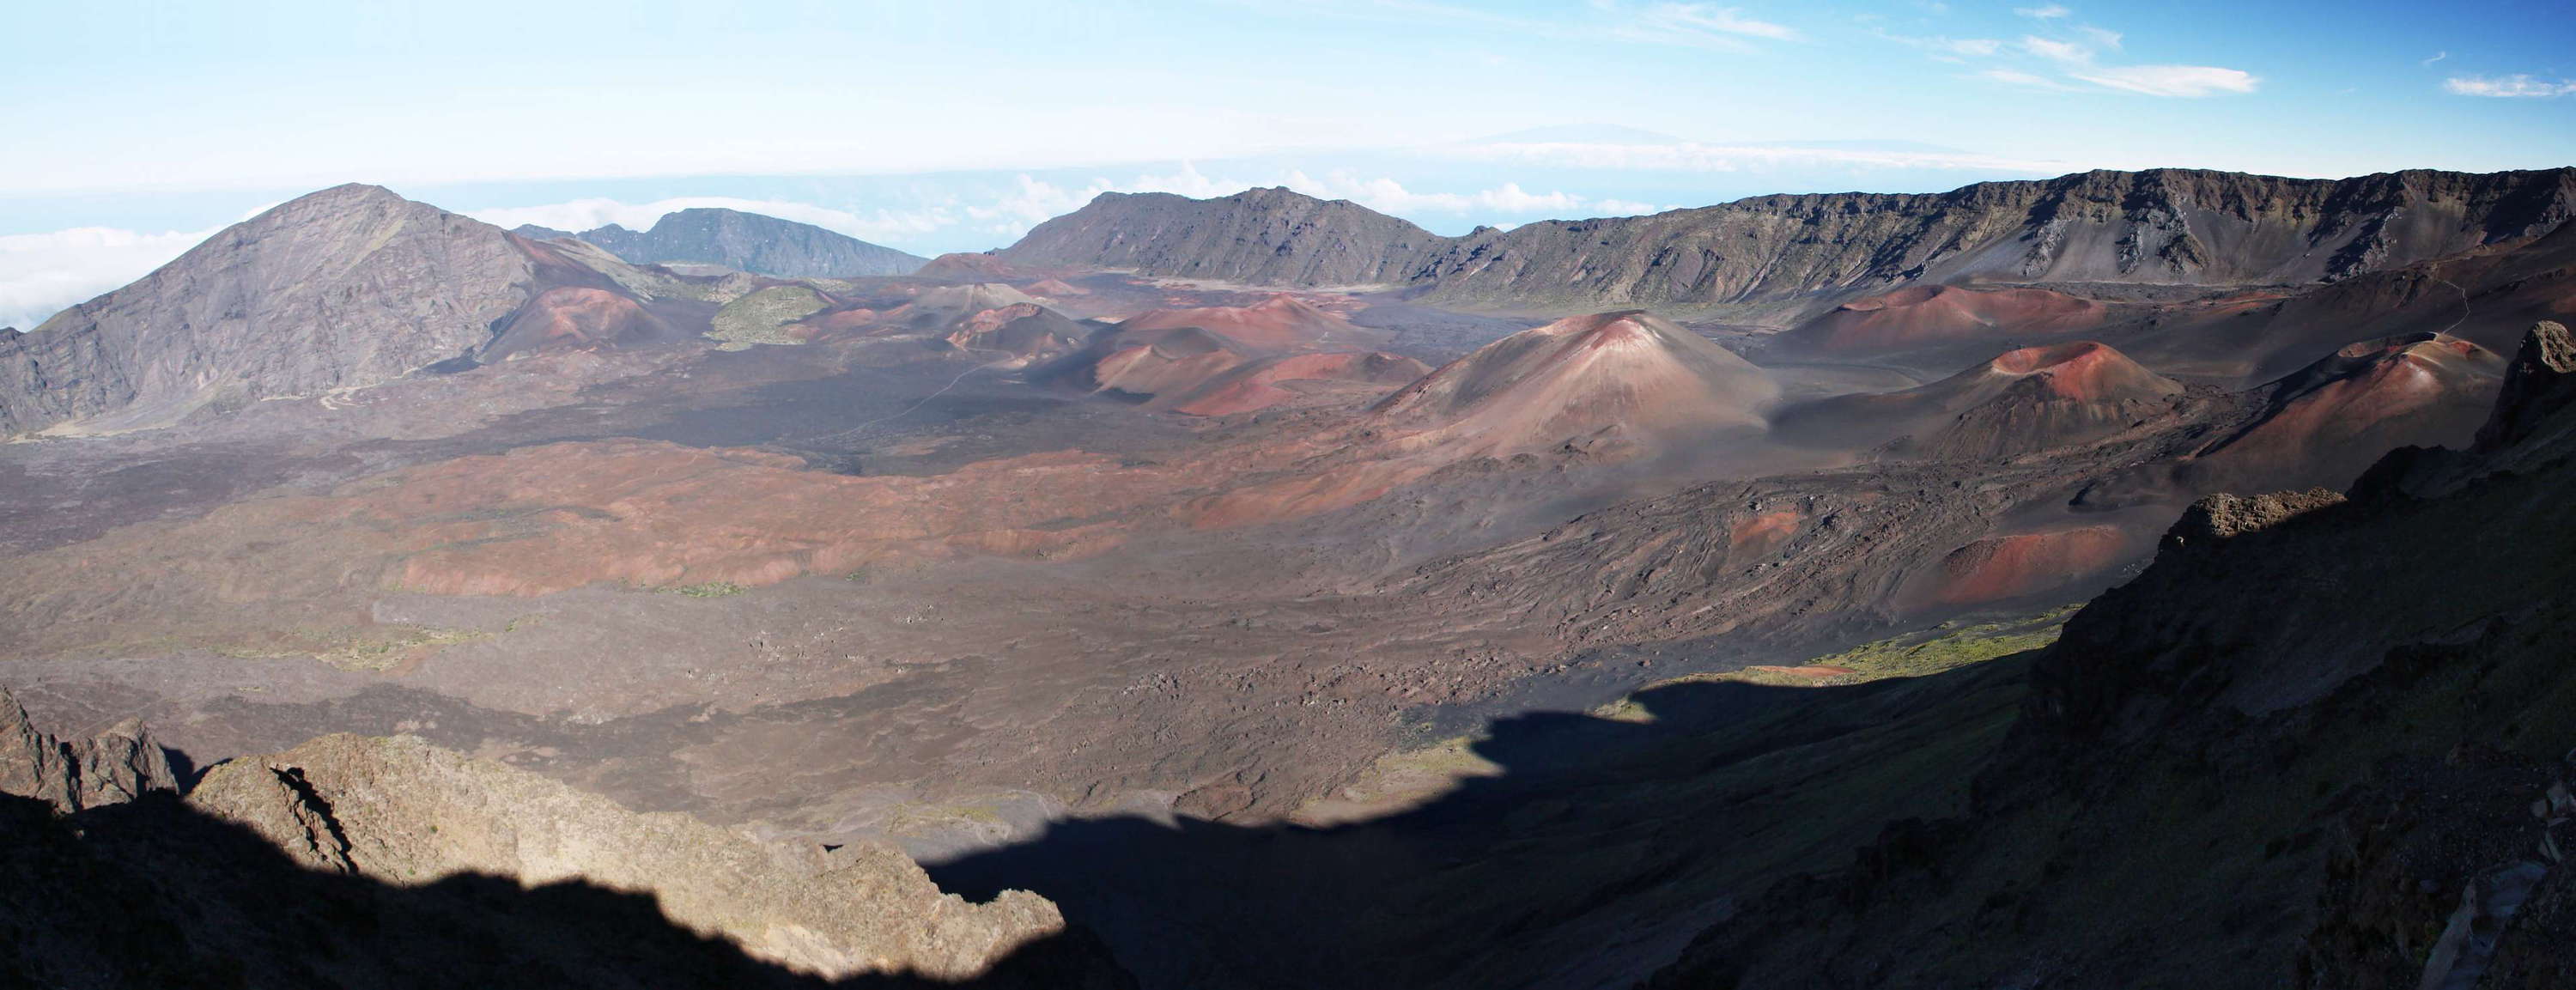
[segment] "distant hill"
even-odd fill
[[[512,233],[538,240],[572,237],[594,244],[633,264],[705,264],[783,278],[834,278],[909,275],[928,263],[928,259],[852,238],[823,228],[758,214],[718,208],[694,208],[666,214],[647,231],[638,232],[613,224],[577,233],[525,224]]]

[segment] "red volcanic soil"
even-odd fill
[[[2104,525],[1982,539],[1954,551],[1942,560],[1926,597],[1928,605],[1965,606],[2022,598],[2095,576],[2124,561],[2130,554],[2130,540],[2116,527]]]
[[[1257,411],[1302,397],[1300,392],[1281,386],[1294,382],[1341,383],[1385,387],[1407,384],[1430,372],[1430,367],[1414,359],[1378,352],[1338,352],[1294,355],[1261,360],[1235,369],[1169,407],[1172,411],[1199,416],[1221,416]]]
[[[1900,436],[1909,438],[1897,452],[1933,456],[1994,457],[2044,450],[2107,437],[2169,406],[2185,387],[2143,367],[2106,344],[2084,341],[2014,350],[1940,381],[1893,393],[1833,397],[1784,411],[1774,423],[1781,436],[1813,445],[1870,447]]]
[[[2041,381],[2049,395],[2071,401],[2098,402],[2161,397],[2181,390],[2179,384],[2151,372],[2109,346],[2097,342],[2083,341],[2057,345],[2025,348],[1999,355],[1980,373],[1984,376],[2016,379],[2030,377]]]
[[[1084,333],[1082,325],[1035,303],[1022,303],[976,313],[963,320],[943,338],[953,346],[966,350],[998,351],[1025,361],[1062,354],[1080,346]]]
[[[992,255],[974,252],[952,252],[937,257],[915,272],[913,277],[982,282],[998,282],[1018,277],[1020,273],[1017,268]]]
[[[655,315],[631,297],[604,289],[574,286],[548,288],[524,305],[497,337],[486,355],[509,356],[546,350],[595,347],[678,339],[689,335]]]
[[[1507,337],[1439,369],[1381,403],[1375,411],[1384,431],[1408,436],[1408,447],[1442,446],[1467,455],[1543,450],[1607,435],[1629,444],[1652,446],[1719,429],[1763,426],[1763,410],[1778,397],[1778,388],[1763,371],[1701,336],[1640,311],[1572,317]]]
[[[1244,347],[1257,350],[1304,350],[1338,344],[1345,346],[1375,346],[1383,341],[1384,335],[1357,327],[1341,317],[1288,295],[1275,295],[1264,301],[1247,307],[1205,307],[1151,310],[1118,323],[1119,331],[1154,331],[1198,327]]]
[[[824,333],[853,331],[878,324],[885,315],[874,309],[862,306],[825,312],[804,318],[794,325],[808,336]]]
[[[1048,278],[1029,285],[1024,291],[1042,297],[1058,297],[1088,295],[1090,291],[1055,278]]]
[[[16,559],[0,590],[84,605],[72,611],[130,607],[137,594],[181,608],[240,611],[253,601],[312,602],[401,590],[454,595],[536,595],[598,583],[653,587],[721,582],[762,586],[802,574],[841,575],[862,566],[983,554],[1032,557],[1079,556],[1117,545],[1127,529],[1113,518],[1158,512],[1201,484],[1175,469],[1122,468],[1115,458],[1070,450],[974,463],[945,475],[857,477],[807,469],[799,458],[746,450],[712,450],[635,440],[561,443],[447,460],[363,479],[326,494],[254,499],[226,506],[202,518],[122,529],[96,541]]]
[[[2098,302],[2044,289],[2026,288],[1983,290],[1937,285],[1910,287],[1845,304],[1792,331],[1788,338],[1814,350],[1833,353],[1889,351],[1973,340],[2080,333],[2103,323],[2108,309]]]
[[[1729,552],[1742,551],[1755,554],[1766,553],[1786,543],[1803,526],[1804,516],[1798,512],[1782,510],[1758,514],[1739,521],[1729,529]]]
[[[2275,383],[2266,407],[2251,425],[2199,452],[2180,469],[2186,484],[2196,490],[2263,491],[2320,486],[2341,488],[2388,451],[2400,446],[2463,446],[2484,421],[2500,386],[2505,363],[2500,356],[2466,340],[2432,332],[2356,343]]]
[[[1155,310],[1136,315],[1093,337],[1083,349],[1039,371],[1035,377],[1098,392],[1109,392],[1152,400],[1163,408],[1201,415],[1220,415],[1261,409],[1296,396],[1278,385],[1291,381],[1336,381],[1391,385],[1410,380],[1420,363],[1361,349],[1383,338],[1296,298],[1280,295],[1249,307],[1207,307]]]

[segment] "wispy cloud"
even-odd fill
[[[1649,26],[1670,30],[1712,32],[1727,35],[1775,40],[1795,40],[1799,34],[1791,27],[1750,17],[1735,7],[1721,7],[1698,3],[1660,3],[1647,8],[1641,19]]]
[[[2256,91],[2260,79],[2246,72],[2230,68],[2180,65],[2137,65],[2133,66],[2099,67],[2069,73],[2075,78],[2107,88],[2153,96],[2190,98],[2222,93],[2250,93]]]
[[[1952,38],[1944,36],[1908,36],[1881,31],[1877,35],[1883,39],[1926,51],[1939,61],[1958,62],[1966,59],[1991,57],[2003,49],[2004,41],[1988,38]]]
[[[1297,8],[1303,14],[1387,23],[1424,25],[1446,31],[1468,28],[1560,39],[1574,37],[1740,52],[1757,51],[1756,42],[1798,40],[1802,35],[1792,26],[1764,19],[1741,6],[1686,2],[1655,2],[1639,5],[1617,0],[1589,0],[1589,14],[1547,17],[1529,16],[1437,0],[1314,0]]]
[[[2099,51],[2119,49],[2124,37],[2118,32],[2089,25],[2074,26],[2072,36],[2023,35],[2008,50],[2026,57],[2023,65],[1996,65],[1974,73],[1974,77],[2019,87],[2058,90],[2098,89],[2164,97],[2191,98],[2223,93],[2250,93],[2258,90],[2260,79],[2247,71],[2215,66],[2154,64],[2106,64]],[[1894,37],[1897,41],[1936,51],[1935,57],[1953,61],[1966,57],[2001,56],[2009,52],[1999,43],[1991,47],[1938,46],[1948,39],[1914,39]]]
[[[2445,50],[2438,52],[2433,56],[2420,60],[2418,65],[2425,66],[2429,66],[2442,61],[2448,58],[2448,52]]]
[[[2004,84],[2035,89],[2065,91],[2073,88],[2057,80],[2015,69],[2005,68],[1989,68],[1976,73],[1976,77]]]
[[[0,325],[30,330],[56,312],[119,287],[151,272],[214,234],[215,230],[153,233],[102,227],[85,227],[42,233],[0,236]]]
[[[2517,74],[2494,77],[2473,75],[2452,77],[2444,81],[2443,89],[2456,95],[2509,98],[2550,98],[2576,94],[2576,81],[2562,79],[2551,81],[2528,74]]]
[[[1508,161],[1551,168],[1649,171],[1726,172],[1811,167],[1853,169],[1960,170],[2049,173],[2063,170],[2060,162],[2007,158],[1959,151],[1777,145],[1733,145],[1686,142],[1543,141],[1539,142],[1493,142],[1456,146],[1448,152],[1464,158]]]
[[[2023,17],[2046,20],[2061,19],[2071,16],[2072,10],[2062,5],[2052,3],[2037,7],[2015,8],[2015,13]]]

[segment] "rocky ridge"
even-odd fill
[[[628,262],[641,265],[697,264],[721,266],[755,274],[786,278],[843,278],[913,274],[929,260],[822,228],[758,214],[719,208],[692,208],[666,214],[646,231],[632,231],[616,223],[576,233],[526,225],[512,232],[534,239],[575,238],[605,249]]]
[[[1979,183],[1946,193],[1777,195],[1638,217],[1541,222],[1444,238],[1347,202],[1322,202],[1277,188],[1216,199],[1107,194],[1077,212],[1041,225],[998,256],[1014,263],[1111,266],[1151,274],[1281,285],[1380,283],[1413,287],[1434,301],[1555,307],[1783,304],[1893,288],[1906,283],[1978,281],[2214,286],[2322,283],[2550,233],[2576,212],[2576,169],[2475,174],[2416,170],[2333,180],[2305,180],[2198,170],[2161,169],[2138,172],[2096,171],[2037,181]]]

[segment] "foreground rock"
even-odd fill
[[[871,972],[907,972],[947,979],[973,978],[1024,944],[1063,932],[1064,921],[1053,905],[1034,895],[1012,890],[981,906],[941,892],[914,863],[890,847],[863,844],[831,852],[770,846],[678,813],[640,815],[542,776],[443,750],[417,739],[334,735],[273,756],[238,759],[212,769],[190,797],[191,804],[257,832],[308,868],[357,874],[394,884],[420,884],[469,873],[512,878],[527,887],[572,881],[653,894],[664,914],[684,928],[736,942],[755,957],[831,978]]]
[[[64,746],[28,728],[22,711],[0,693],[0,852],[0,983],[68,987],[159,985],[502,986],[789,986],[866,976],[890,985],[1121,986],[1126,980],[1086,936],[1069,932],[1053,903],[1016,890],[979,905],[940,892],[916,864],[891,847],[864,844],[835,849],[775,846],[677,814],[638,814],[536,774],[442,750],[412,737],[325,736],[286,752],[220,764],[182,801],[161,752],[138,728],[123,727],[82,746]]]
[[[35,799],[66,813],[125,802],[149,791],[176,789],[176,780],[166,755],[138,719],[126,719],[91,739],[59,740],[36,729],[11,693],[0,687],[0,794]]]

